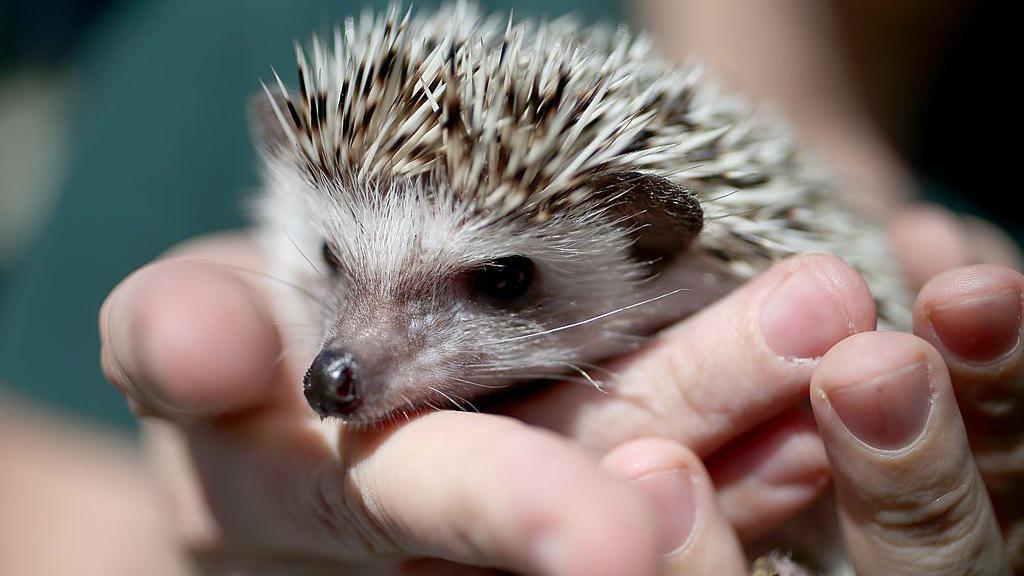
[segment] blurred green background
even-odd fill
[[[0,381],[33,399],[106,422],[130,427],[131,419],[120,396],[103,380],[98,363],[97,311],[105,295],[120,279],[178,241],[209,231],[243,225],[241,203],[258,181],[246,124],[245,103],[271,69],[292,70],[291,40],[307,38],[312,30],[329,30],[338,20],[369,5],[381,7],[386,3],[315,0],[158,0],[127,2],[92,0],[8,0],[0,3]],[[912,144],[904,152],[932,197],[996,220],[1020,238],[1020,216],[1012,193],[1003,186],[1016,144],[1001,127],[1013,91],[993,89],[986,62],[997,64],[1009,54],[997,43],[1011,22],[996,2],[976,2],[952,35],[950,52],[933,74],[913,132],[899,139]],[[620,20],[626,12],[617,0],[494,0],[482,2],[488,9],[515,9],[519,15],[556,15],[573,10],[588,19]],[[950,129],[964,119],[978,131],[957,132]],[[438,4],[423,0],[419,8]]]

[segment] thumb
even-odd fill
[[[813,408],[834,472],[846,548],[858,574],[1009,574],[1005,548],[988,497],[972,457],[947,370],[937,350],[913,335],[893,332],[858,334],[838,344],[823,359],[812,379],[811,395]]]

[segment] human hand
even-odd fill
[[[826,464],[812,425],[793,412],[744,436],[739,435],[784,410],[803,394],[814,361],[792,361],[773,353],[761,331],[770,325],[790,327],[793,335],[826,333],[817,344],[826,349],[849,333],[851,325],[859,329],[870,326],[874,311],[859,277],[834,258],[816,255],[792,260],[663,335],[655,345],[612,368],[620,375],[615,395],[599,394],[581,385],[556,388],[515,408],[519,415],[565,432],[599,453],[622,441],[651,434],[668,436],[711,455],[710,464],[719,486],[723,512],[747,539],[756,536],[815,497],[825,484]],[[247,351],[256,365],[244,378],[213,374],[177,373],[178,381],[162,392],[160,385],[144,385],[130,392],[141,410],[170,416],[172,420],[221,419],[223,414],[249,410],[251,405],[264,403],[267,389],[259,384],[261,347],[230,341],[237,347],[224,349],[226,355],[245,365]],[[775,316],[780,320],[765,323],[762,304],[785,280],[810,270],[811,290],[798,289],[789,312]],[[258,266],[244,244],[242,253],[227,250],[218,257],[229,256],[235,266]],[[215,293],[178,296],[189,309],[206,299],[218,302]],[[747,384],[751,393],[743,394],[714,384],[734,379]],[[115,381],[134,386],[108,358],[107,364]],[[277,390],[298,394],[295,374]],[[229,322],[244,336],[262,333],[251,326]],[[218,256],[203,248],[191,253],[208,261]],[[831,280],[821,295],[812,286],[823,278]],[[122,343],[132,359],[131,345],[147,341],[143,337]],[[160,300],[179,289],[172,279]],[[195,536],[196,520],[204,514],[186,515]],[[291,399],[298,411],[306,411],[301,397]],[[838,314],[826,313],[833,302],[839,302]],[[226,274],[214,266],[202,274]],[[198,386],[204,380],[222,382],[215,386]],[[681,365],[679,359],[699,359],[689,365]],[[195,363],[177,362],[178,371]],[[855,321],[847,322],[851,302]],[[168,443],[166,431],[154,435]],[[174,265],[211,266],[176,261]],[[199,342],[195,348],[209,349],[208,343]],[[182,396],[166,401],[167,392]],[[175,314],[169,314],[170,326],[175,326]],[[818,324],[818,330],[806,330],[808,324]],[[206,443],[200,436],[193,449]],[[207,369],[216,370],[216,356]],[[725,338],[729,346],[714,345]],[[557,403],[568,410],[560,415]],[[730,447],[712,454],[725,443]],[[175,346],[162,346],[165,354]],[[187,435],[197,439],[195,429]]]
[[[813,373],[810,403],[832,466],[837,495],[836,504],[843,530],[847,559],[860,575],[908,574],[963,574],[995,575],[1011,573],[1004,543],[978,466],[973,458],[965,424],[958,409],[953,380],[939,351],[914,335],[892,332],[869,332],[851,336],[830,349]],[[728,543],[735,541],[709,488],[699,460],[680,446],[661,440],[641,440],[617,449],[604,461],[656,501],[667,533],[674,526],[711,526],[704,531],[693,529],[694,538],[669,555],[670,574],[747,574],[741,551]],[[760,558],[755,568],[795,568],[783,558]],[[659,482],[644,481],[646,470],[674,470],[678,476],[659,475]],[[688,486],[696,497],[669,499],[673,485],[677,495]],[[795,573],[766,570],[764,574]],[[711,557],[713,564],[700,563]]]
[[[1010,574],[1010,567],[993,509],[972,454],[945,362],[935,348],[916,336],[895,332],[869,332],[852,336],[831,348],[814,371],[811,386],[811,405],[832,466],[837,493],[836,505],[843,529],[847,558],[859,574]],[[656,503],[664,534],[673,534],[666,552],[665,574],[747,574],[747,565],[737,538],[724,514],[700,459],[691,451],[669,440],[643,439],[618,447],[603,459],[604,466],[625,479]],[[800,574],[805,573],[782,556],[758,559],[755,574]],[[457,576],[492,574],[430,561],[417,575],[449,574]]]
[[[851,332],[873,327],[873,304],[859,276],[835,258],[819,255],[801,257],[787,262],[662,337],[653,346],[612,368],[622,376],[614,394],[608,396],[580,386],[558,388],[516,407],[521,416],[564,432],[594,450],[589,459],[547,434],[498,418],[474,415],[431,414],[395,431],[346,435],[339,460],[337,442],[307,409],[298,385],[304,363],[284,352],[258,276],[240,270],[260,268],[259,254],[245,240],[220,240],[181,249],[178,257],[145,268],[117,288],[104,306],[101,323],[106,371],[146,421],[145,429],[177,499],[183,535],[213,562],[224,556],[315,556],[357,564],[392,557],[430,556],[545,573],[562,573],[533,559],[525,528],[546,514],[579,519],[561,529],[575,562],[613,572],[624,562],[637,574],[655,540],[638,500],[597,472],[593,460],[616,444],[655,433],[689,444],[704,456],[731,442],[718,474],[724,512],[747,538],[807,504],[826,485],[826,458],[810,422],[794,411],[747,438],[738,437],[785,410],[805,394],[813,362],[793,358],[819,355]],[[621,533],[625,525],[637,525],[627,550],[616,538],[614,563],[591,549],[601,540]],[[510,485],[501,472],[536,469],[535,462],[545,462],[544,475]],[[466,519],[452,510],[490,511]],[[777,301],[761,313],[763,301],[777,291]],[[719,382],[741,382],[743,389],[730,391]],[[562,499],[561,492],[579,494],[578,504]],[[448,532],[435,527],[439,517],[450,523]],[[482,446],[491,440],[513,453]],[[609,503],[598,512],[591,504],[597,500]],[[596,532],[581,531],[584,519]]]
[[[259,256],[247,241],[220,239],[181,249],[179,256],[146,267],[122,283],[107,300],[101,314],[104,369],[142,418],[144,433],[176,509],[177,530],[209,570],[302,573],[382,571],[381,564],[425,556],[543,575],[655,574],[658,540],[653,510],[640,495],[601,470],[595,459],[551,434],[499,416],[445,412],[430,413],[404,425],[378,431],[334,433],[307,408],[300,385],[303,366],[285,352],[261,285],[239,268],[260,268]]]
[[[1023,275],[1005,267],[981,265],[946,272],[927,281],[916,302],[914,332],[936,346],[952,374],[952,384],[964,416],[973,454],[1004,531],[1015,571],[1024,571],[1024,502],[1020,496],[1024,488],[1024,423],[1024,379],[1021,375],[1024,356],[1021,343]],[[720,485],[723,509],[748,541],[772,527],[775,520],[791,512],[790,507],[749,505],[773,500],[762,484],[751,491],[758,478],[746,465],[744,440],[734,441],[735,446],[711,455],[709,462],[716,483]],[[631,406],[621,407],[622,398],[595,397],[582,403],[577,416],[561,431],[578,435],[587,443],[610,433],[615,440],[623,439],[615,434],[636,425],[629,417],[642,421],[644,400],[652,389],[648,378],[624,377],[619,382],[628,392],[614,394],[632,400]],[[722,416],[722,411],[691,411],[668,404],[663,418],[647,418],[644,432],[678,439],[700,449],[713,430],[714,417]],[[803,459],[791,469],[794,479],[814,468],[807,464],[815,460],[815,434],[799,425]],[[716,352],[704,352],[699,345],[688,350],[676,349],[677,359],[704,365]],[[975,254],[999,255],[992,248],[1007,248],[1001,253],[1009,258],[1017,254],[999,241],[974,245]],[[692,434],[674,427],[696,422],[701,431]],[[550,393],[577,397],[587,391],[574,388]],[[686,392],[704,399],[707,393],[688,386]],[[714,342],[715,327],[694,334],[707,334],[709,342]],[[770,423],[748,435],[747,439],[776,425]],[[701,377],[680,379],[700,387]],[[780,462],[785,459],[774,453],[764,462]],[[770,397],[776,389],[770,384],[762,389]],[[943,223],[940,219],[931,230],[941,232]],[[721,387],[724,396],[738,389]],[[675,329],[685,334],[687,321]],[[959,225],[957,220],[945,220],[947,226]],[[639,390],[638,396],[629,397],[628,390]],[[794,496],[791,483],[786,489],[789,496]],[[713,308],[704,313],[713,316]]]
[[[837,494],[836,505],[843,529],[847,559],[860,575],[909,574],[1010,574],[1010,566],[993,509],[972,454],[945,361],[936,349],[918,337],[896,332],[869,332],[851,336],[830,349],[815,370],[811,385],[811,401],[815,419],[832,465]],[[663,440],[639,440],[617,449],[604,461],[656,500],[667,533],[674,526],[693,526],[693,536],[668,556],[669,574],[747,574],[741,550],[728,544],[734,541],[697,458],[683,448]],[[795,574],[799,571],[757,571],[758,567],[796,569],[787,559],[768,557],[755,563],[755,574]],[[645,479],[649,470],[677,470],[675,477],[660,473],[658,483]],[[673,499],[664,495],[683,492],[688,485],[694,497]]]

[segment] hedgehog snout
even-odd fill
[[[335,348],[326,348],[319,353],[313,361],[304,378],[304,395],[311,408],[323,418],[334,416],[343,417],[352,413],[360,406],[362,399],[360,391],[359,368],[357,361],[351,353]]]

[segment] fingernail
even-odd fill
[[[689,474],[683,470],[667,470],[650,473],[633,480],[632,484],[642,490],[654,500],[661,523],[665,539],[662,553],[667,554],[677,550],[685,544],[694,526],[696,514],[696,500],[693,482]]]
[[[928,371],[926,362],[919,362],[878,377],[862,382],[836,388],[826,392],[829,402],[848,430],[864,443],[881,450],[893,450],[906,446],[919,436],[924,428],[932,405],[932,390],[928,377]]]
[[[823,355],[837,342],[849,335],[848,320],[843,307],[814,272],[807,270],[799,270],[788,278],[768,297],[761,315],[761,329],[768,345],[780,356],[791,358],[815,358]]]
[[[952,304],[937,306],[928,312],[928,318],[942,344],[949,350],[964,360],[971,362],[987,362],[1004,355],[1017,346],[1020,338],[1021,312],[1021,296],[1015,289],[983,297],[966,300]]]

